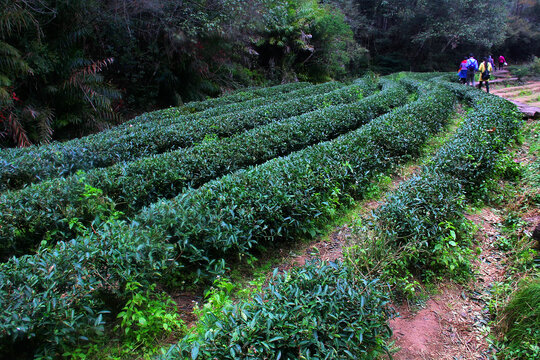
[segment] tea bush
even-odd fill
[[[201,141],[207,136],[227,137],[239,132],[274,121],[297,115],[331,105],[355,101],[363,96],[363,89],[375,88],[373,84],[364,83],[364,86],[356,85],[349,86],[329,92],[321,89],[321,93],[286,101],[273,103],[253,109],[248,108],[244,111],[207,118],[204,117],[187,122],[183,121],[166,126],[155,123],[150,128],[137,126],[124,128],[117,131],[110,131],[92,135],[64,143],[55,143],[43,146],[26,148],[18,151],[16,157],[5,156],[0,162],[0,190],[15,189],[27,184],[49,178],[66,175],[76,171],[109,166],[117,163],[193,145]]]
[[[113,226],[105,222],[93,232],[89,232],[87,236],[66,243],[61,241],[53,248],[42,247],[35,255],[12,258],[7,262],[0,265],[0,351],[4,354],[11,354],[11,359],[19,355],[12,353],[23,347],[27,351],[36,351],[36,355],[41,355],[54,358],[59,351],[102,334],[110,312],[123,301],[125,284],[135,279],[144,284],[149,284],[144,280],[153,279],[171,263],[172,247],[160,242],[156,244],[159,235],[149,230],[138,230],[139,234],[136,238],[125,234],[113,236],[121,228],[129,228],[127,224],[117,223]]]
[[[92,170],[84,174],[50,180],[16,191],[0,194],[0,237],[4,240],[0,244],[0,258],[25,253],[38,245],[45,236],[55,239],[66,240],[76,235],[76,229],[71,228],[69,219],[76,218],[87,224],[99,215],[94,205],[95,200],[83,196],[87,184],[100,189],[117,204],[123,204],[122,209],[129,215],[160,198],[175,196],[187,187],[197,187],[210,180],[249,165],[260,163],[277,156],[281,156],[321,141],[328,140],[353,129],[403,103],[407,100],[407,91],[389,82],[381,93],[350,104],[333,106],[259,127],[231,137],[202,143],[193,147],[144,158],[133,162],[118,164],[109,168]]]
[[[270,87],[240,90],[220,97],[207,99],[202,101],[196,101],[190,102],[178,107],[158,110],[146,113],[136,117],[126,123],[133,124],[155,120],[155,119],[175,117],[182,115],[190,114],[231,104],[245,102],[251,100],[269,97],[296,91],[310,86],[312,84],[305,82],[296,82],[294,83],[282,84]]]
[[[397,163],[412,156],[429,136],[443,125],[452,111],[454,101],[451,94],[437,86],[422,89],[419,100],[385,114],[359,129],[331,141],[316,145],[283,158],[276,158],[256,167],[231,174],[180,195],[172,200],[162,201],[142,211],[131,224],[119,221],[102,221],[93,225],[85,235],[68,242],[60,242],[52,247],[41,247],[36,254],[13,258],[0,266],[0,342],[6,346],[12,343],[35,343],[41,351],[54,352],[100,331],[107,318],[105,312],[113,310],[127,282],[152,283],[167,271],[189,280],[222,272],[225,267],[251,251],[254,246],[272,241],[291,239],[293,235],[313,232],[321,220],[331,218],[339,208],[348,204],[352,196],[360,196],[375,174],[387,171]],[[394,147],[386,144],[395,137],[399,138]]]
[[[405,161],[418,153],[423,142],[444,124],[453,108],[453,97],[441,88],[435,88],[415,102],[395,110],[374,120],[361,128],[330,142],[322,143],[282,158],[273,159],[258,167],[228,175],[216,181],[212,181],[195,190],[188,191],[171,200],[161,201],[143,210],[134,220],[142,225],[162,229],[164,236],[177,244],[181,256],[177,259],[184,264],[193,266],[193,270],[199,272],[221,273],[226,263],[226,258],[234,258],[249,253],[252,247],[266,242],[289,238],[296,235],[313,233],[320,223],[333,216],[338,208],[350,202],[351,197],[360,196],[375,175],[389,170],[399,161]]]
[[[390,315],[388,294],[377,282],[358,279],[348,267],[340,263],[327,263],[309,262],[304,266],[291,269],[290,273],[275,275],[270,284],[250,301],[244,301],[223,309],[221,314],[216,315],[209,313],[200,321],[204,324],[197,333],[189,335],[167,351],[161,360],[182,359],[237,359],[241,358],[276,359],[376,359],[383,353],[388,352],[384,342],[392,335],[386,322]]]
[[[402,184],[376,212],[378,231],[381,237],[389,239],[385,243],[395,250],[405,245],[405,260],[394,265],[400,267],[402,272],[425,277],[433,274],[458,276],[468,273],[467,247],[468,242],[456,233],[455,229],[464,226],[464,200],[473,197],[488,182],[496,170],[505,148],[516,135],[521,123],[519,112],[513,104],[503,99],[475,90],[462,89],[446,83],[445,86],[454,90],[456,94],[472,102],[473,109],[453,136],[424,167],[421,174]]]
[[[152,113],[147,113],[124,123],[108,131],[111,132],[116,132],[136,125],[138,131],[143,131],[146,129],[151,129],[158,124],[162,126],[175,124],[181,122],[185,122],[196,121],[203,118],[209,118],[226,114],[231,114],[266,105],[270,102],[279,102],[288,101],[295,98],[310,96],[316,94],[321,94],[342,88],[346,85],[338,82],[329,82],[305,87],[288,92],[280,93],[269,96],[260,97],[242,102],[223,105],[192,114],[176,116],[174,114],[174,109],[169,110],[173,113],[168,112],[169,109],[158,110],[157,113],[161,116],[156,116]]]

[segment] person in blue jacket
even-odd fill
[[[472,53],[469,55],[469,59],[468,59],[466,64],[467,68],[467,85],[474,86],[475,86],[475,73],[478,69],[478,63],[477,61],[474,57]]]

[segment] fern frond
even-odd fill
[[[0,14],[0,36],[5,38],[14,34],[29,26],[31,24],[36,24],[36,20],[29,11],[23,8],[20,1],[16,0],[5,0],[0,3],[3,10]]]
[[[0,106],[1,108],[8,107],[12,105],[13,105],[13,100],[11,95],[9,91],[4,87],[0,87]]]
[[[88,36],[90,32],[87,28],[81,28],[74,31],[64,34],[64,36],[61,42],[61,46],[62,48],[66,48],[68,49],[72,47],[76,44],[84,40],[86,36]],[[86,64],[82,64],[76,65],[76,67],[89,65],[88,60]]]
[[[26,73],[33,74],[32,70],[24,60],[17,49],[11,45],[5,42],[0,41],[0,72],[4,74],[17,74]]]
[[[7,127],[8,131],[11,135],[18,147],[26,147],[32,145],[29,139],[26,131],[14,113],[10,113],[6,119]]]
[[[48,143],[51,141],[53,133],[52,123],[54,118],[54,114],[52,110],[48,108],[38,110],[28,106],[24,108],[23,113],[24,116],[36,122],[37,120],[37,126],[39,134],[39,141],[42,143]]]
[[[114,58],[110,57],[112,58],[108,58],[101,60],[95,61],[88,65],[76,71],[75,70],[67,81],[72,84],[76,84],[82,81],[85,75],[94,74],[100,72],[105,68],[110,65],[114,62]]]

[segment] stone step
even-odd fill
[[[506,78],[496,78],[492,80],[490,80],[490,83],[516,83],[520,80],[516,77],[510,77]]]
[[[540,107],[533,106],[516,101],[510,100],[515,104],[516,104],[519,110],[523,113],[524,117],[525,118],[540,119]]]
[[[525,91],[540,92],[540,84],[538,83],[531,83],[523,85],[501,88],[494,89],[494,93],[497,92],[497,94],[506,94],[504,95],[518,94],[521,92]],[[495,83],[495,81],[491,82],[489,83]]]

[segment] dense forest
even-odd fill
[[[453,0],[412,1],[398,0],[190,0],[0,0],[0,147],[26,146],[71,138],[102,130],[142,112],[215,96],[243,87],[267,85],[298,81],[322,82],[331,79],[344,80],[371,71],[383,74],[403,70],[421,71],[454,70],[465,53],[504,55],[512,63],[524,61],[540,54],[540,0]]]

